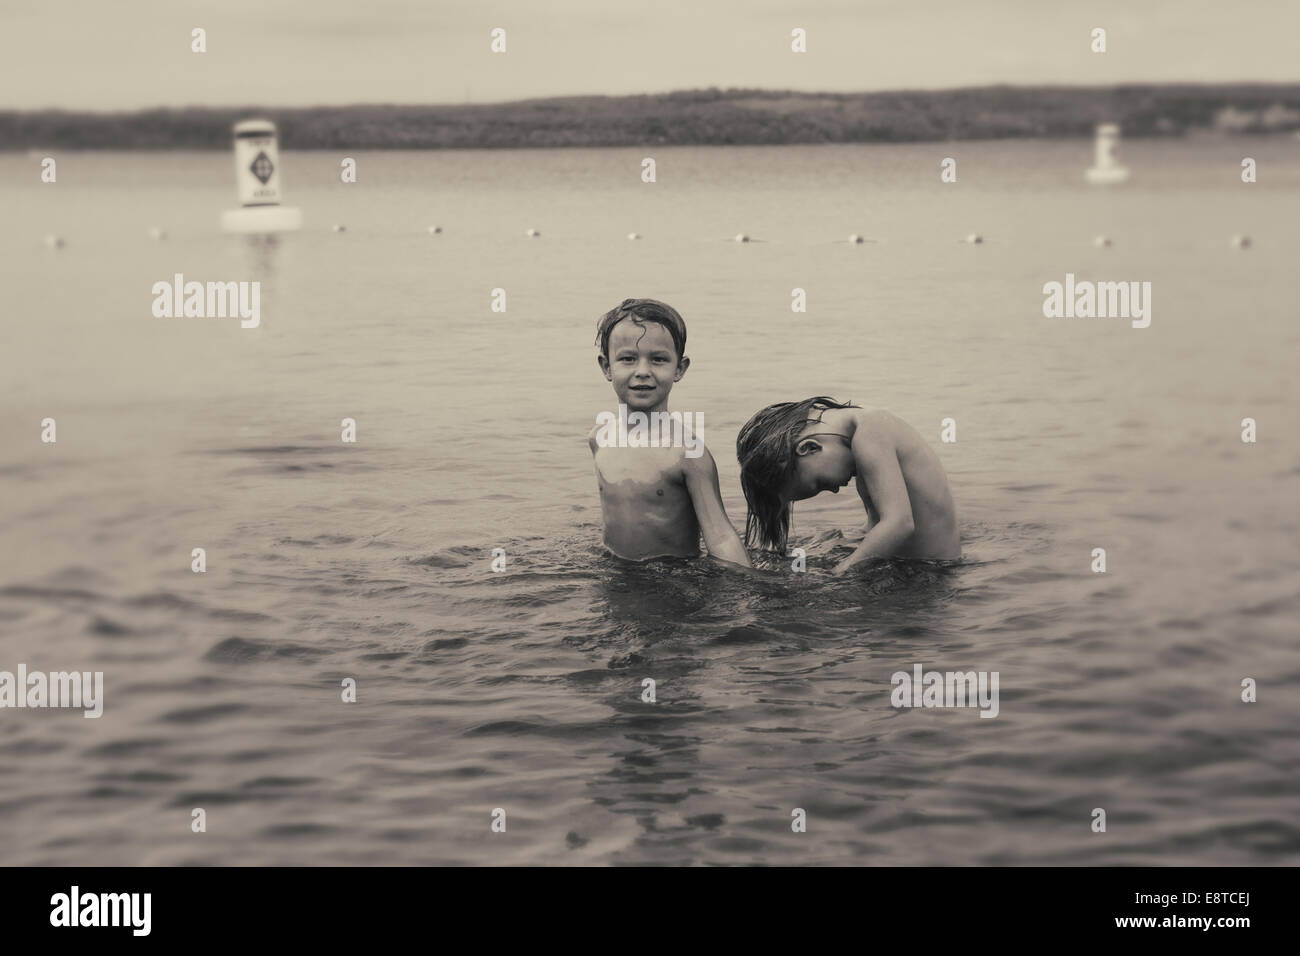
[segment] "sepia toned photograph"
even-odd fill
[[[0,541],[0,866],[25,868],[508,867],[1270,868],[1300,864],[1300,453],[1296,268],[1300,239],[1300,9],[1284,3],[964,2],[438,2],[73,0],[0,9]],[[64,896],[33,917],[54,926],[148,926],[140,905],[112,912],[93,886],[52,873]],[[1103,921],[1171,911],[1134,907],[1095,908]],[[1210,916],[1250,916],[1225,897]]]

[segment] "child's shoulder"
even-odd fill
[[[851,416],[855,445],[865,442],[874,447],[884,448],[910,443],[913,436],[920,437],[909,424],[893,413],[885,409],[875,408],[852,408],[843,411]]]
[[[716,471],[716,463],[713,456],[703,441],[699,439],[695,439],[684,445],[679,450],[681,454],[680,461],[684,469],[688,470]]]
[[[865,426],[874,429],[890,429],[906,424],[903,420],[889,410],[881,408],[852,408],[843,410],[850,415],[856,426],[861,427]]]

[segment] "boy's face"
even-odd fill
[[[795,471],[785,490],[787,500],[803,500],[825,491],[836,493],[854,478],[855,465],[852,453],[843,437],[835,434],[819,434],[812,436],[806,433],[796,444]]]
[[[666,403],[673,384],[681,379],[689,365],[689,359],[678,355],[671,335],[663,325],[655,322],[638,323],[629,318],[615,324],[608,341],[608,355],[598,355],[597,360],[607,380],[613,384],[617,398],[631,410],[647,411],[662,408]]]

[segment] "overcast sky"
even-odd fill
[[[0,0],[0,108],[131,109],[150,106],[480,102],[581,93],[624,94],[715,86],[840,91],[948,87],[996,83],[1089,85],[1122,82],[1300,81],[1300,0],[705,0],[132,0]],[[1090,31],[1097,26],[1108,31],[1108,53],[1090,53]],[[490,31],[496,26],[507,30],[507,53],[490,53]],[[189,52],[193,27],[206,28],[207,53]],[[791,29],[807,30],[807,54],[790,52]]]

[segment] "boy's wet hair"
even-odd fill
[[[839,403],[827,396],[818,396],[799,402],[786,402],[770,405],[755,414],[741,429],[737,438],[737,455],[740,465],[740,480],[748,508],[745,529],[745,544],[750,547],[756,540],[759,547],[784,553],[791,523],[790,503],[782,493],[794,475],[796,466],[795,449],[800,435],[807,426],[820,422],[825,410],[858,407],[848,403]]]
[[[624,319],[630,318],[639,324],[654,322],[660,324],[666,328],[673,340],[679,361],[684,355],[687,332],[684,320],[675,309],[663,302],[647,298],[627,298],[617,307],[604,314],[599,321],[595,343],[604,357],[608,358],[608,345],[610,336],[615,326]]]

